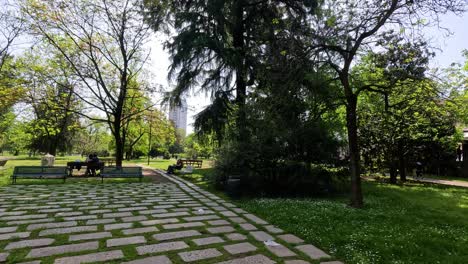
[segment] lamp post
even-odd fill
[[[152,116],[152,112],[150,109],[149,114],[149,120],[148,118],[149,124],[149,139],[148,156],[147,165],[151,164],[150,163],[150,156],[151,148],[152,132],[152,120],[153,122]]]

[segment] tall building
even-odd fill
[[[173,122],[176,129],[183,129],[184,133],[183,131],[184,137],[187,130],[187,109],[188,111],[187,103],[185,99],[182,99],[181,104],[178,106],[170,107],[169,115],[169,119]]]

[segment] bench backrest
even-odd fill
[[[67,173],[67,167],[59,167],[39,166],[16,166],[14,169],[14,173],[12,174],[23,174],[23,175],[27,174],[36,175],[34,174],[51,175],[66,175]]]
[[[142,167],[103,167],[101,171],[101,175],[135,175],[139,176],[142,175]]]
[[[0,167],[1,167],[5,166],[8,160],[0,160]]]
[[[201,168],[202,166],[202,164],[203,160],[182,160],[182,161],[185,166],[189,165],[193,165]]]

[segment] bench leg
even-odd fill
[[[103,177],[101,177],[101,183],[103,183]]]

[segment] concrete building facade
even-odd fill
[[[184,131],[184,136],[187,130],[187,114],[188,108],[187,103],[185,99],[184,98],[179,106],[170,107],[169,114],[169,119],[173,122],[176,129],[180,129]]]

